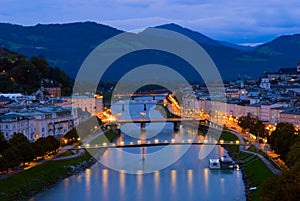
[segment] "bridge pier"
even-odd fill
[[[146,123],[145,122],[141,122],[141,129],[145,129],[146,125]]]
[[[148,110],[147,109],[146,104],[144,104],[144,111]]]
[[[152,100],[155,100],[155,96],[151,97],[154,99]]]
[[[174,131],[179,131],[180,127],[180,122],[178,122],[174,121],[173,123],[173,127]]]

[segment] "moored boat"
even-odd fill
[[[236,166],[235,162],[229,157],[225,156],[223,156],[219,158],[221,168],[224,169],[234,169]]]
[[[212,169],[220,169],[221,168],[220,161],[219,159],[210,159],[209,162],[209,168]]]

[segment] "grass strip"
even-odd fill
[[[34,167],[30,169],[14,175],[0,181],[0,201],[9,201],[20,200],[25,198],[33,194],[44,190],[58,181],[64,178],[70,174],[71,170],[67,167],[71,165],[77,165],[84,161],[88,161],[91,157],[86,151],[85,155],[78,157],[70,159],[62,160],[57,160],[59,161],[54,160],[48,161],[40,165]]]
[[[241,165],[243,173],[243,179],[245,184],[247,200],[254,201],[262,201],[261,190],[261,184],[268,178],[276,176],[272,172],[261,159],[255,156],[255,157],[248,160],[252,155],[253,154],[239,152],[239,146],[237,145],[224,145],[224,146],[234,160],[239,162]],[[225,131],[224,131],[221,136],[222,137],[219,137],[225,141],[234,141],[238,139],[237,136],[229,132]],[[249,187],[255,187],[253,186],[257,187],[257,189],[252,191],[248,191]]]

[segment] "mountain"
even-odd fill
[[[59,66],[72,77],[74,78],[83,61],[90,52],[98,45],[107,39],[123,32],[112,27],[91,22],[81,22],[77,23],[40,25],[32,26],[24,26],[0,23],[0,46],[2,46],[30,57],[36,55],[43,57],[48,61],[51,66]],[[238,75],[245,76],[256,77],[261,76],[264,71],[276,71],[282,67],[295,67],[300,59],[299,50],[300,50],[299,35],[285,36],[280,37],[268,43],[264,44],[252,49],[228,43],[229,42],[215,40],[195,31],[180,26],[175,23],[162,25],[156,27],[174,31],[185,35],[195,41],[204,48],[211,57],[218,68],[223,79],[235,79]],[[117,60],[112,67],[106,74],[106,79],[115,81],[116,77],[120,77],[134,66],[144,65],[146,61],[162,64],[167,64],[186,76],[189,76],[191,80],[197,80],[199,79],[194,72],[185,70],[188,65],[183,61],[176,59],[172,59],[170,55],[157,51],[139,52],[131,53],[128,57]],[[120,44],[124,46],[129,44]]]
[[[250,51],[254,49],[256,47],[250,46],[239,45],[231,43],[224,41],[220,41],[218,42],[225,46],[241,50],[246,51]]]
[[[292,68],[295,67],[300,59],[300,34],[288,36],[282,36],[268,43],[260,45],[256,47],[248,47],[229,43],[225,41],[220,41],[212,39],[202,34],[180,26],[172,23],[171,24],[161,25],[157,27],[162,28],[180,33],[194,40],[206,50],[217,66],[223,79],[235,79],[238,75],[256,77],[260,76],[265,71],[276,71],[282,67],[288,67]]]
[[[281,60],[285,60],[288,62],[289,60],[293,60],[293,58],[298,58],[300,61],[300,34],[293,34],[295,35],[281,36],[269,42],[261,45],[257,47],[256,47],[254,51],[262,54],[274,56],[281,59]]]
[[[222,46],[222,44],[221,43],[206,36],[198,32],[188,29],[176,24],[172,23],[168,24],[166,24],[158,26],[155,27],[168,30],[176,32],[184,35],[190,38],[196,42],[200,44],[203,44],[213,46]]]
[[[93,49],[105,40],[122,32],[114,28],[107,26],[91,22],[60,24],[53,24],[45,25],[39,24],[35,26],[24,26],[0,23],[0,46],[4,47],[10,50],[24,54],[29,57],[35,55],[43,57],[48,60],[51,66],[59,66],[68,73],[71,77],[75,77],[79,68],[86,57]]]

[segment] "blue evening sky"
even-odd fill
[[[300,0],[238,0],[234,1],[214,0],[0,0],[0,21],[24,25],[34,25],[38,23],[46,24],[53,23],[63,23],[81,21],[94,21],[98,23],[106,24],[126,31],[173,22],[185,27],[195,30],[215,39],[228,41],[234,43],[256,43],[269,41],[280,35],[289,34],[300,33]]]

